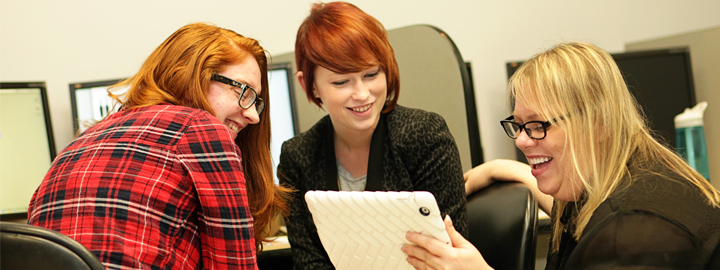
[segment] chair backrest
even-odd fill
[[[56,231],[36,226],[10,222],[0,222],[0,269],[25,270],[42,270],[46,269],[59,270],[104,270],[105,268],[95,255],[85,247],[71,238]]]
[[[520,183],[499,181],[467,197],[468,222],[470,230],[468,239],[481,253],[490,266],[496,269],[522,269],[526,270],[535,269],[535,256],[538,206],[537,202],[529,189]]]

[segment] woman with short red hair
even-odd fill
[[[434,194],[443,216],[448,215],[454,220],[458,231],[467,236],[467,218],[463,176],[458,149],[443,118],[438,114],[397,105],[400,88],[398,67],[384,27],[376,19],[349,3],[334,2],[315,5],[297,32],[295,55],[298,69],[297,77],[309,100],[329,113],[310,129],[283,144],[278,172],[282,184],[295,190],[288,220],[288,232],[296,269],[334,269],[321,243],[311,215],[303,198],[306,191],[314,190],[373,191],[428,191]]]

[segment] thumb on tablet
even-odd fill
[[[456,231],[453,225],[453,223],[449,215],[446,215],[446,216],[444,220],[445,227],[448,234],[452,243],[453,247],[458,247],[466,245],[473,245],[463,237],[460,233]]]
[[[444,220],[445,226],[450,238],[455,251],[453,255],[442,259],[441,264],[445,266],[445,269],[488,269],[492,270],[493,268],[489,266],[475,246],[467,240],[459,233],[455,229],[450,217],[446,216]]]

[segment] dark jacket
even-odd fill
[[[720,209],[710,206],[706,197],[700,193],[699,189],[680,176],[658,165],[654,168],[645,170],[631,169],[632,183],[627,187],[615,192],[594,211],[579,241],[575,241],[570,230],[562,234],[559,253],[549,253],[547,269],[613,269],[617,268],[648,269],[720,269]],[[569,203],[564,212],[565,225],[573,221],[577,208]]]

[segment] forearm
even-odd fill
[[[495,181],[511,181],[520,182],[529,188],[538,202],[541,209],[547,213],[550,213],[553,202],[552,196],[542,193],[538,188],[536,178],[532,175],[530,166],[526,164],[517,161],[504,159],[497,159],[482,164],[472,169],[465,174],[465,188],[467,194],[471,194],[489,185]]]
[[[503,181],[515,181],[520,182],[530,189],[542,210],[549,214],[552,208],[553,200],[552,196],[542,193],[539,189],[537,183],[537,179],[532,175],[530,166],[524,163],[512,160],[496,160],[500,163],[503,163],[506,168],[502,169],[502,166],[497,166],[493,167],[491,174],[493,178],[499,179]]]

